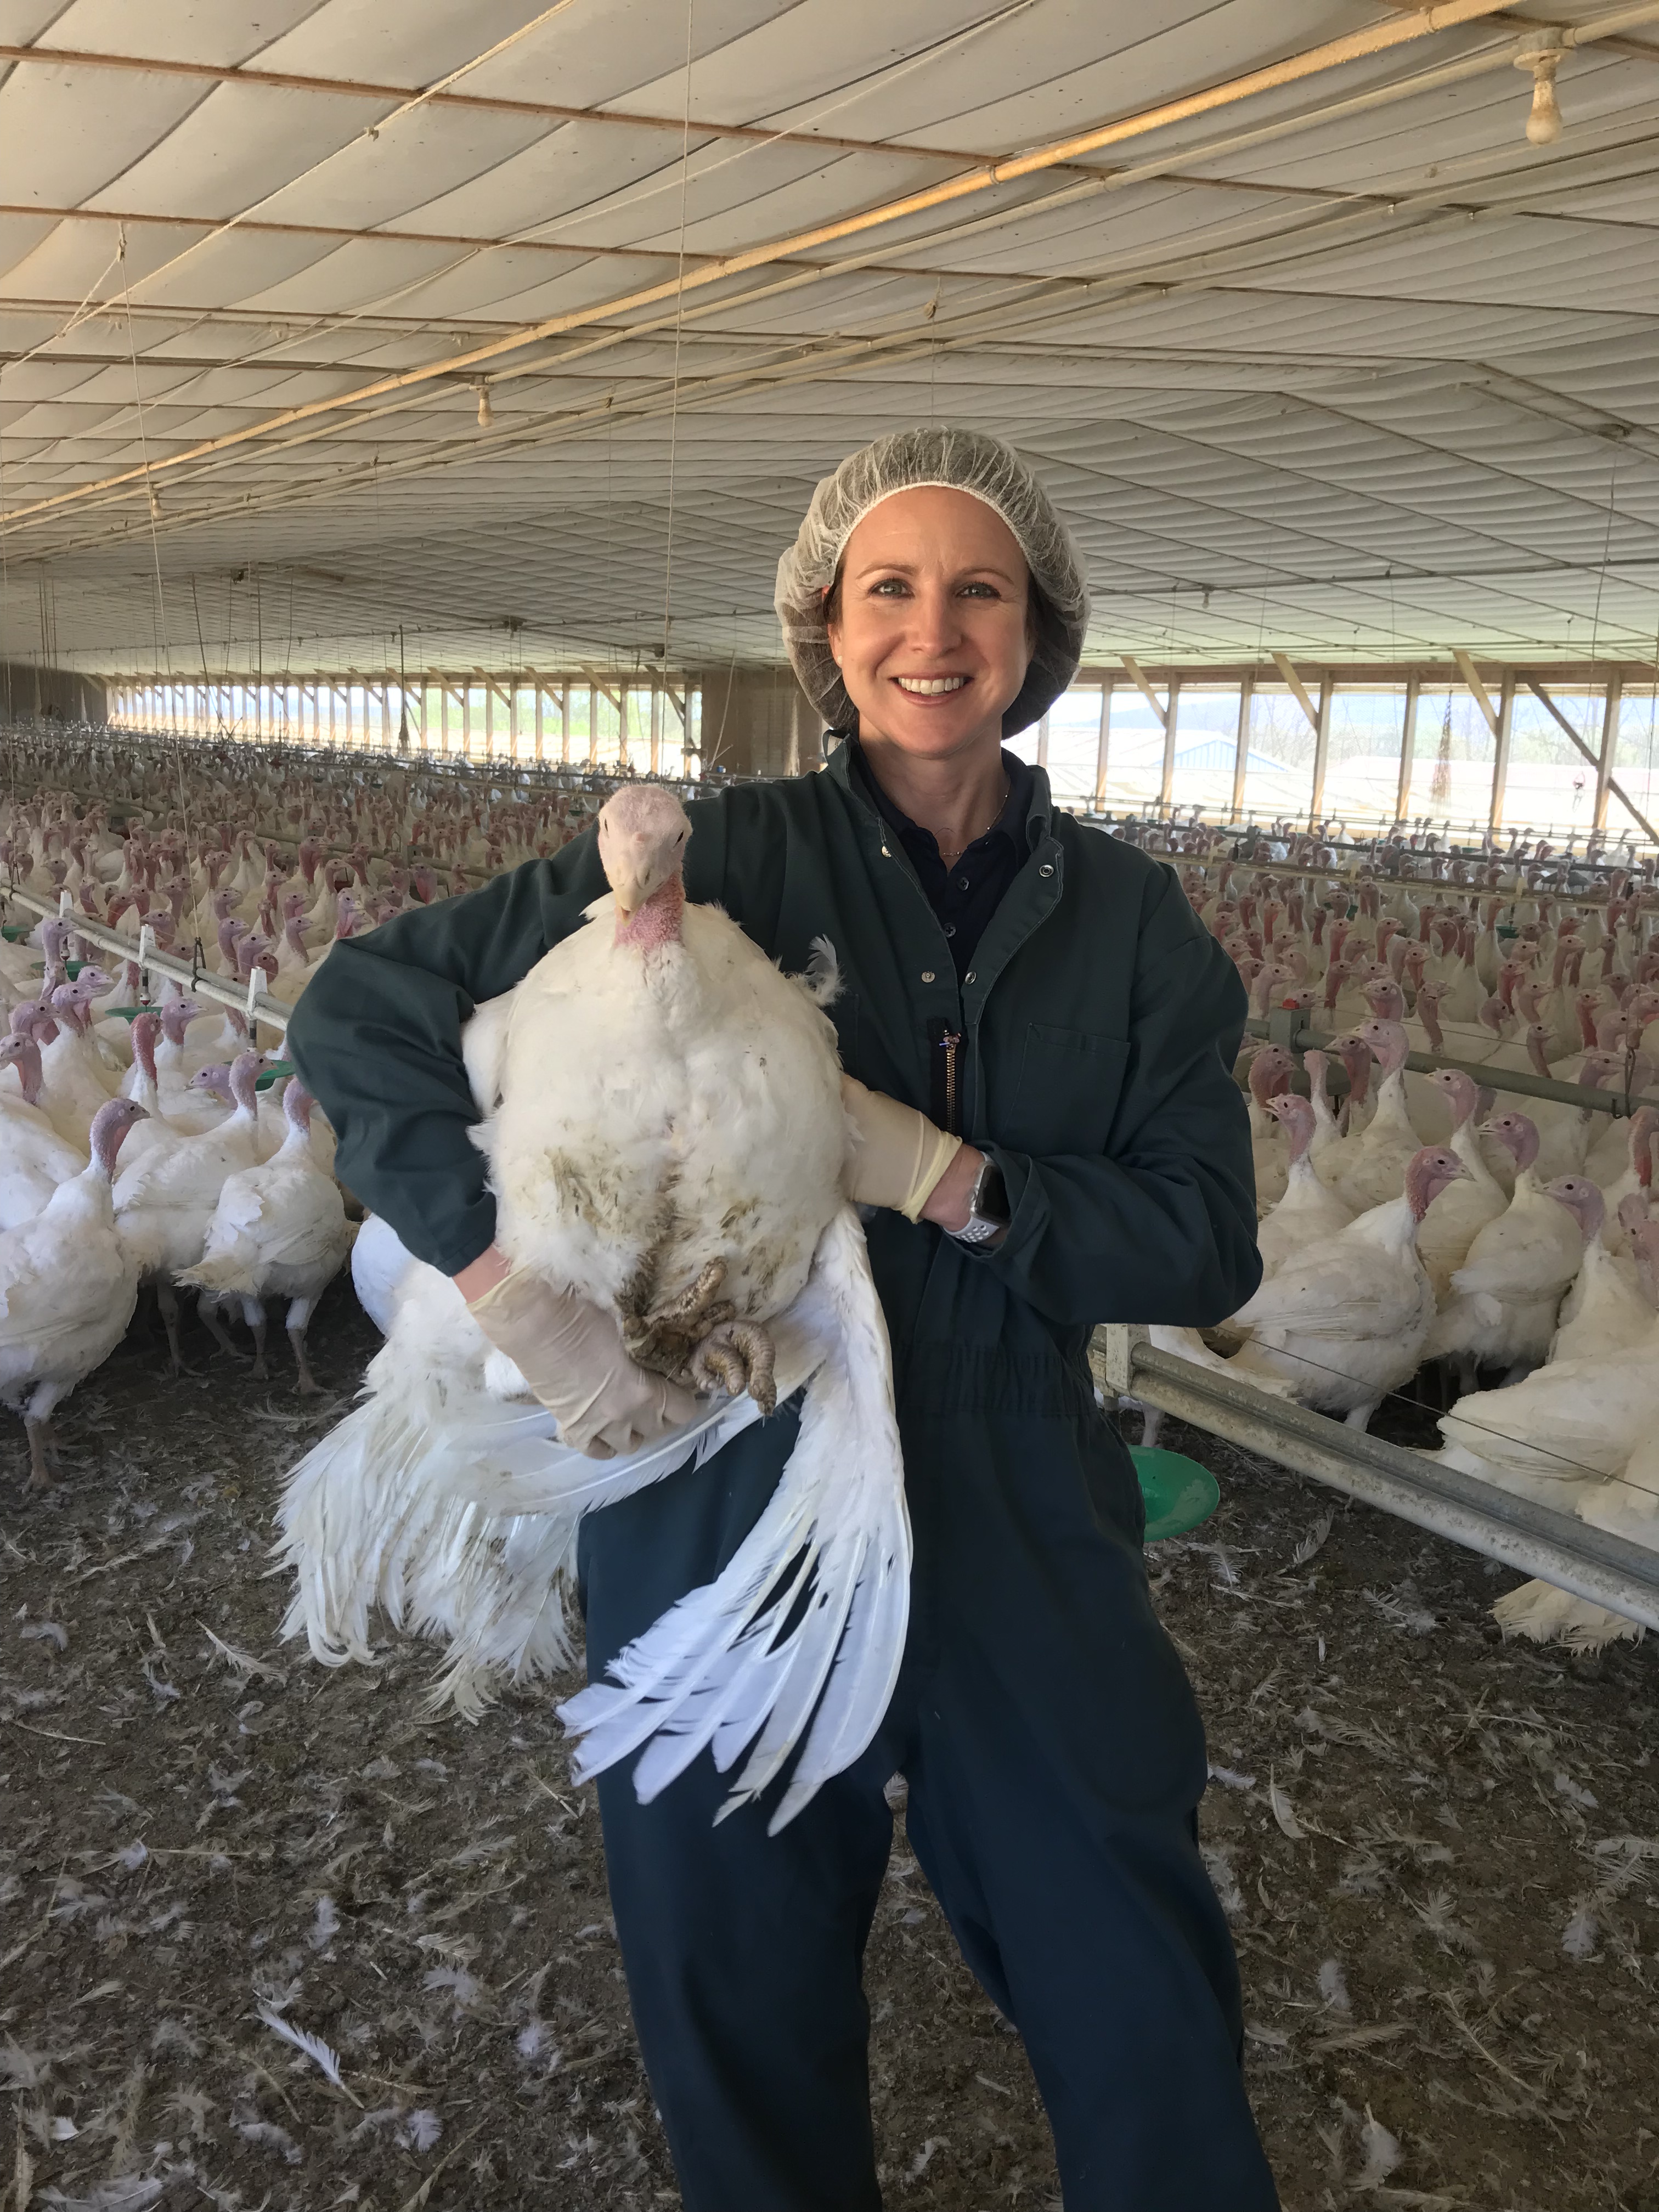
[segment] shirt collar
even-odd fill
[[[1001,812],[982,837],[1001,834],[1012,843],[1018,856],[1034,847],[1039,836],[1048,830],[1050,805],[1046,775],[1032,768],[1004,746],[1000,756],[1008,781],[1008,796]],[[884,791],[865,758],[856,732],[830,732],[844,740],[830,760],[849,787],[867,801],[899,836],[922,836],[936,845],[931,834],[909,819]]]

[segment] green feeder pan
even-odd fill
[[[11,925],[0,926],[0,936],[9,942],[16,943],[27,941],[33,925]]]
[[[1164,1449],[1130,1447],[1146,1507],[1145,1542],[1149,1543],[1185,1534],[1207,1519],[1219,1504],[1219,1486],[1210,1472],[1187,1455]]]
[[[278,1079],[293,1075],[295,1072],[292,1063],[284,1060],[272,1063],[257,1078],[256,1090],[262,1091],[267,1090]]]
[[[64,963],[66,975],[69,981],[76,980],[85,963],[70,958]],[[33,975],[45,976],[45,963],[34,963],[31,971]]]

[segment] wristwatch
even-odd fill
[[[1010,1217],[1005,1185],[1000,1170],[991,1158],[984,1155],[969,1196],[969,1217],[961,1230],[951,1233],[957,1243],[971,1248],[986,1244],[998,1237],[1009,1227]]]

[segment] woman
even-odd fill
[[[1263,2212],[1277,2202],[1242,2089],[1237,1967],[1195,1843],[1205,1745],[1189,1686],[1148,1600],[1133,1466],[1092,1393],[1085,1347],[1100,1320],[1208,1323],[1234,1310],[1258,1281],[1247,1119],[1230,1074],[1245,1006],[1232,966],[1198,925],[1169,869],[1053,811],[1045,777],[1001,747],[1063,690],[1077,665],[1087,605],[1075,552],[1039,486],[1010,449],[977,433],[921,429],[877,441],[824,480],[779,574],[778,606],[796,672],[842,740],[823,772],[695,803],[685,878],[793,971],[829,936],[846,985],[834,1012],[860,1144],[851,1175],[890,1331],[915,1546],[909,1638],[900,1681],[878,1741],[775,1839],[758,1806],[713,1826],[724,1788],[707,1758],[646,1808],[620,1770],[599,1784],[613,1902],[639,2035],[690,2212],[872,2212],[877,2206],[860,1961],[890,1846],[888,1778],[907,1776],[908,1837],[979,1980],[1022,2033],[1049,2112],[1068,2212]],[[682,1420],[686,1401],[628,1361],[610,1317],[506,1275],[477,1150],[459,1033],[474,1002],[510,988],[605,888],[591,837],[471,894],[340,945],[305,995],[289,1034],[295,1060],[338,1128],[340,1173],[417,1254],[453,1273],[491,1338],[532,1370],[570,1438],[596,1451],[629,1449]],[[692,1469],[587,1520],[580,1558],[591,1677],[687,1590],[713,1579],[759,1516],[793,1442],[788,1407]]]

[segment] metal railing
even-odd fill
[[[1623,1090],[1604,1090],[1574,1085],[1538,1075],[1534,1071],[1492,1066],[1491,1063],[1468,1062],[1437,1054],[1410,1051],[1404,1064],[1411,1072],[1430,1073],[1444,1069],[1464,1073],[1480,1086],[1608,1114],[1616,1118],[1627,1118],[1644,1104],[1659,1109],[1659,1097]],[[1331,1052],[1338,1033],[1324,1034],[1305,1025],[1300,1011],[1279,1010],[1265,1019],[1252,1017],[1245,1024],[1247,1033],[1301,1052],[1315,1049]],[[1340,1094],[1339,1069],[1331,1072]]]
[[[1096,1331],[1094,1344],[1105,1389],[1138,1401],[1499,1562],[1644,1626],[1659,1631],[1659,1553],[1393,1443],[1285,1401],[1152,1346],[1144,1327],[1109,1324]],[[1586,1469],[1586,1480],[1605,1480]]]
[[[190,961],[160,951],[144,926],[137,941],[78,914],[66,892],[54,902],[9,887],[0,889],[0,906],[15,905],[40,918],[61,919],[79,939],[116,955],[122,962],[137,961],[143,978],[156,975],[176,981],[192,996],[205,998],[245,1014],[256,1037],[258,1023],[285,1032],[293,1009],[288,1003],[270,995],[252,979],[246,988],[228,981]]]

